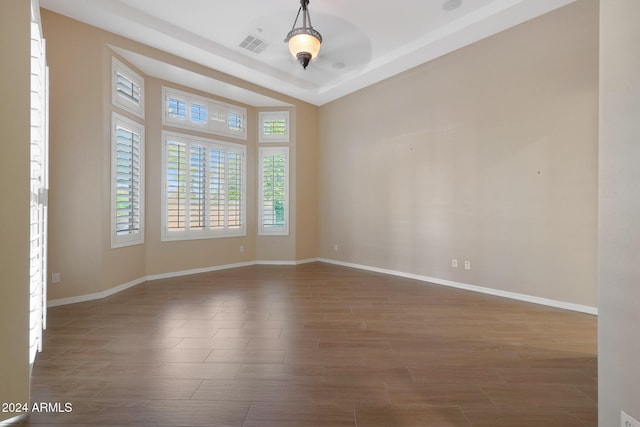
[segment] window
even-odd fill
[[[144,127],[114,112],[112,116],[112,134],[111,187],[112,194],[111,199],[111,247],[119,247],[144,243],[144,197],[143,193],[144,185]]]
[[[289,199],[289,147],[260,147],[259,152],[259,217],[260,225],[259,233],[262,235],[288,235]]]
[[[245,191],[246,171],[246,148],[242,145],[163,131],[163,227],[162,240],[180,240],[219,237],[242,236],[246,235],[245,213],[246,197]]]
[[[207,106],[193,103],[191,105],[191,121],[198,124],[206,124],[207,120]]]
[[[175,98],[168,98],[167,103],[167,108],[169,117],[173,119],[182,120],[186,120],[186,102]]]
[[[285,147],[259,147],[259,235],[288,235],[289,231],[289,149]],[[278,143],[289,142],[289,111],[264,111],[259,113],[259,143]]]
[[[289,142],[289,111],[279,111],[275,112],[259,112],[259,142]]]
[[[144,82],[143,78],[115,58],[112,58],[112,103],[116,106],[125,110],[141,118],[144,118]]]
[[[42,34],[40,11],[37,1],[31,0],[31,71],[30,89],[31,95],[30,136],[30,212],[29,257],[29,363],[33,365],[38,351],[42,351],[43,339],[43,331],[46,327],[47,307],[47,248],[48,234],[47,230],[49,175],[49,144],[48,131],[49,83],[45,44]]]
[[[246,109],[174,89],[163,87],[164,106],[163,125],[196,130],[209,133],[234,137],[246,140],[246,128],[245,123]]]

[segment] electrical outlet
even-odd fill
[[[469,261],[465,261],[464,264],[464,269],[467,270],[471,270],[471,262]]]
[[[245,248],[242,244],[240,247],[240,253],[244,253],[245,249]]]
[[[451,262],[451,267],[454,268],[458,268],[458,260],[456,259],[452,259]]]
[[[339,249],[338,244],[334,244],[334,250],[336,253]]]
[[[61,276],[59,272],[55,273],[52,273],[52,283],[60,283],[61,281]]]
[[[632,417],[624,411],[621,411],[621,427],[640,427],[640,422]]]

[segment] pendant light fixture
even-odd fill
[[[319,32],[313,29],[307,7],[309,0],[300,0],[300,7],[291,31],[287,35],[285,40],[288,44],[291,53],[300,63],[305,70],[309,62],[318,55],[322,41],[322,37]],[[296,25],[302,11],[302,26],[296,28]]]

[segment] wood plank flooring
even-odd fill
[[[145,283],[103,300],[50,309],[43,353],[38,355],[32,378],[32,402],[72,403],[72,412],[33,413],[20,425],[109,426],[332,426],[468,426],[507,427],[530,426],[578,427],[597,426],[596,317],[321,263],[294,266],[255,266]]]

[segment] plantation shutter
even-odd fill
[[[167,101],[167,107],[168,117],[181,120],[186,120],[187,114],[187,104],[185,100],[170,97]]]
[[[235,151],[228,151],[228,219],[227,223],[229,228],[240,228],[243,224],[244,220],[242,216],[243,208],[242,204],[243,200],[243,171],[242,167],[243,161],[243,154]]]
[[[182,231],[186,230],[186,207],[187,203],[186,190],[186,178],[187,174],[186,157],[186,144],[173,141],[167,141],[167,160],[166,171],[167,179],[166,198],[167,220],[167,229],[170,231]]]
[[[42,331],[46,328],[47,276],[47,225],[48,165],[48,68],[46,64],[45,43],[41,31],[38,1],[34,0],[31,3],[31,118],[30,145],[30,267],[30,292],[29,359],[30,363],[34,362],[38,351],[42,351]]]
[[[116,58],[112,56],[112,104],[133,114],[143,119],[144,117],[144,79],[138,74],[132,70]]]
[[[259,149],[260,155],[260,183],[259,187],[260,195],[260,234],[288,234],[288,228],[288,148],[284,147],[263,147]]]
[[[167,87],[163,87],[163,124],[176,127],[196,130],[202,132],[224,135],[236,138],[246,139],[246,129],[245,122],[247,113],[245,108],[224,103],[190,93]]]
[[[245,228],[244,211],[245,207],[244,180],[245,168],[244,147],[237,149],[238,145],[175,134],[165,133],[165,175],[166,183],[165,206],[165,239],[194,238],[203,238],[243,233]]]
[[[137,106],[140,105],[141,95],[141,90],[140,86],[127,77],[122,73],[116,70],[116,91],[118,95]]]
[[[210,178],[209,182],[210,206],[209,212],[211,229],[224,229],[226,224],[226,181],[225,177],[226,163],[226,154],[224,150],[212,148],[210,150],[210,165],[209,174]]]
[[[141,209],[141,135],[118,124],[116,128],[116,157],[115,161],[116,175],[116,235],[126,235],[140,232],[141,226],[140,219]]]
[[[190,106],[190,118],[193,123],[202,125],[206,125],[208,113],[207,112],[207,106],[198,104],[199,103],[192,102]]]
[[[112,111],[111,145],[111,247],[114,248],[144,243],[144,126],[117,113]]]
[[[289,111],[264,111],[259,113],[259,142],[289,142]]]
[[[190,196],[189,201],[189,229],[194,230],[203,230],[206,226],[206,184],[205,180],[207,175],[206,166],[206,148],[201,146],[191,146],[189,158],[189,192]]]
[[[242,114],[238,113],[239,112],[230,111],[227,115],[228,119],[227,121],[228,129],[234,132],[241,132],[243,128]]]

